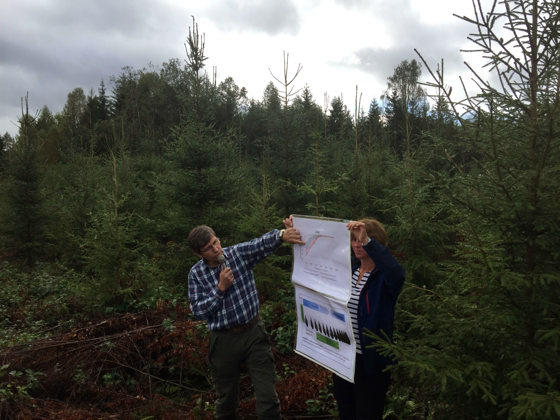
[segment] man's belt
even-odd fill
[[[253,326],[257,324],[260,319],[260,318],[259,314],[245,324],[235,326],[218,330],[220,332],[225,332],[238,334],[247,330]]]

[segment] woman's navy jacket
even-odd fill
[[[376,340],[364,334],[369,330],[381,338],[387,336],[391,341],[393,336],[393,326],[396,301],[401,290],[405,279],[405,271],[386,247],[380,244],[375,238],[371,238],[370,242],[363,247],[375,263],[375,269],[370,275],[360,295],[358,307],[358,323],[360,339],[366,373],[370,374],[380,371],[392,362],[390,358],[382,356],[370,345]],[[360,265],[359,259],[353,269],[357,269]]]

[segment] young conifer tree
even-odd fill
[[[439,264],[441,279],[433,288],[422,288],[410,281],[400,301],[401,341],[392,349],[400,360],[399,374],[416,378],[420,399],[435,418],[449,417],[459,419],[488,418],[531,419],[555,418],[560,416],[560,360],[557,356],[560,339],[560,225],[560,208],[557,203],[560,163],[560,67],[559,28],[560,2],[539,2],[535,0],[517,0],[495,3],[485,11],[479,2],[475,2],[475,18],[461,17],[475,27],[470,39],[487,60],[490,76],[472,69],[479,92],[460,102],[452,101],[449,88],[444,87],[465,141],[445,144],[440,150],[450,163],[446,170],[431,171],[439,200],[447,205],[441,222],[455,226],[454,256]]]
[[[43,226],[46,220],[43,197],[41,193],[42,169],[39,160],[39,143],[36,120],[29,112],[28,96],[22,99],[22,115],[19,121],[19,131],[14,142],[6,153],[6,160],[5,177],[2,187],[3,204],[1,208],[0,222],[2,235],[8,249],[25,260],[28,266],[32,267],[40,255],[42,249],[46,243],[46,238]]]
[[[173,127],[166,153],[169,163],[163,194],[169,204],[168,216],[169,228],[168,233],[173,239],[184,241],[190,229],[199,224],[209,224],[226,239],[224,236],[235,230],[235,222],[239,205],[240,187],[243,176],[243,167],[239,162],[233,131],[224,132],[218,129],[213,121],[213,108],[206,105],[213,102],[218,92],[204,71],[204,63],[207,58],[204,52],[204,36],[199,34],[197,25],[193,20],[193,27],[189,32],[185,46],[187,51],[187,66],[184,71],[187,85],[182,97],[183,114],[181,122]]]

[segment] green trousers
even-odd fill
[[[235,419],[238,405],[239,385],[242,364],[245,365],[255,390],[256,402],[256,413],[258,418],[267,420],[280,419],[280,404],[275,388],[275,367],[269,339],[262,320],[241,333],[211,331],[209,337],[209,364],[217,394],[216,405],[216,417],[224,419]]]

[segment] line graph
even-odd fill
[[[315,233],[307,240],[304,248],[305,250],[305,255],[308,255],[311,250],[317,243],[320,239],[324,238],[330,240],[334,240],[333,236],[316,233]]]

